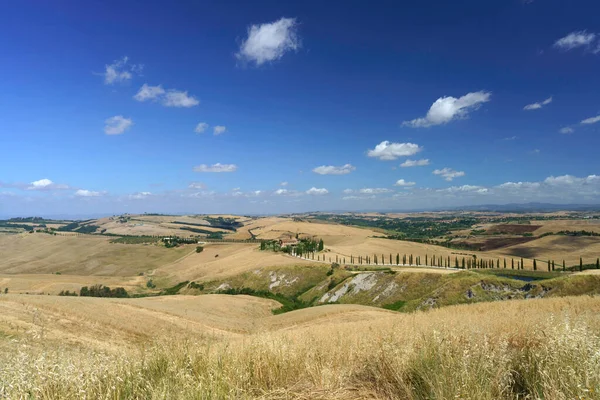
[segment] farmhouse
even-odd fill
[[[295,247],[298,243],[298,239],[297,239],[290,236],[289,237],[281,238],[279,239],[279,243],[281,248],[290,247]]]

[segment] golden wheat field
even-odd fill
[[[567,399],[600,398],[600,299],[587,297],[529,300],[457,306],[425,312],[401,314],[359,306],[323,306],[274,316],[269,314],[270,301],[242,296],[181,296],[165,299],[108,299],[54,298],[50,301],[42,296],[0,295],[0,395],[7,398],[29,397],[47,399],[91,398],[176,399],[202,398],[327,399],[517,399],[530,398]]]

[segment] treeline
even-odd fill
[[[205,220],[210,223],[211,227],[228,230],[231,231],[236,232],[238,228],[242,228],[243,224],[234,218],[214,217],[204,217]]]
[[[126,298],[130,297],[126,290],[122,287],[119,287],[112,289],[110,287],[99,284],[88,287],[86,285],[80,289],[79,296],[84,297],[93,297],[116,298]],[[74,291],[72,292],[68,290],[62,290],[59,294],[59,296],[77,296],[77,293]]]
[[[205,234],[210,238],[217,239],[221,239],[226,232],[214,232],[209,230],[184,226],[183,226],[178,229],[183,230],[184,230],[196,233]]]
[[[99,227],[100,226],[94,225],[81,225],[81,222],[73,222],[66,225],[60,227],[56,229],[57,231],[66,232],[74,232],[86,234],[90,234],[96,232]]]
[[[575,236],[600,236],[600,233],[595,232],[591,231],[582,230],[578,231],[563,230],[556,233],[556,235]]]
[[[465,269],[508,269],[524,270],[524,258],[516,259],[512,258],[494,259],[477,258],[475,255],[466,257],[450,256],[443,257],[434,255],[416,256],[409,254],[400,255],[398,252],[396,255],[375,254],[362,256],[363,255],[345,257],[337,255],[334,257],[312,253],[301,255],[292,251],[292,254],[298,256],[318,261],[341,263],[346,265],[346,262],[353,265],[394,265],[401,266],[405,265],[416,266],[424,266]],[[600,258],[597,258],[595,264],[583,264],[583,259],[581,258],[578,266],[566,267],[565,260],[562,261],[562,265],[558,265],[554,260],[548,260],[543,262],[539,261],[540,269],[547,269],[547,271],[582,271],[586,269],[600,269]],[[534,272],[538,270],[538,260],[534,259],[532,264]]]

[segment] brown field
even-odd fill
[[[188,246],[174,249],[169,249],[156,245],[135,245],[113,244],[109,242],[111,238],[88,235],[82,235],[70,237],[58,236],[36,233],[5,236],[0,236],[0,274],[51,274],[59,272],[65,275],[128,276],[139,274],[173,262],[191,252],[193,248]]]
[[[544,398],[550,399],[599,398],[600,364],[597,355],[600,348],[600,298],[587,296],[515,301],[456,306],[425,312],[402,314],[360,306],[331,305],[301,310],[277,316],[270,315],[271,301],[241,296],[183,296],[147,299],[123,299],[61,298],[44,296],[4,295],[0,297],[0,376],[4,384],[3,395],[18,399],[28,393],[35,398],[195,398],[201,392],[203,398],[324,399],[423,399],[428,398],[497,399]]]
[[[531,222],[542,226],[534,233],[537,235],[543,234],[549,232],[557,232],[565,230],[576,231],[580,231],[582,230],[595,232],[600,234],[600,220],[596,219],[591,219],[587,220],[564,220],[542,221],[533,221]]]
[[[541,227],[541,225],[534,225],[506,224],[496,224],[498,225],[493,225],[486,230],[486,233],[491,234],[498,234],[502,233],[511,234],[516,234],[531,233],[536,232],[537,229]]]
[[[562,263],[563,258],[566,262],[567,266],[579,264],[579,258],[583,257],[584,263],[590,263],[595,262],[596,258],[600,256],[600,237],[580,237],[558,236],[548,236],[529,242],[501,249],[496,252],[502,254],[509,256],[529,258],[535,258],[543,260],[555,260]]]

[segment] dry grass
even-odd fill
[[[38,330],[12,341],[0,340],[0,396],[11,398],[29,397],[47,399],[92,398],[172,399],[251,398],[278,399],[448,399],[452,398],[469,399],[600,399],[600,298],[570,298],[517,301],[453,307],[408,315],[379,311],[366,318],[360,309],[332,306],[297,311],[287,315],[258,317],[259,326],[253,333],[233,336],[183,335],[158,336],[148,340],[147,345],[119,353],[56,345],[41,338]],[[125,331],[135,324],[129,323],[120,328]],[[231,325],[237,325],[237,318],[231,317]],[[329,310],[343,310],[331,315]]]
[[[74,237],[55,236],[42,234],[21,234],[23,235],[0,236],[0,274],[46,274],[59,272],[63,274],[107,276],[125,276],[136,275],[140,272],[144,272],[174,261],[194,250],[190,247],[168,249],[162,246],[154,245],[130,245],[110,244],[110,238],[85,235]]]

